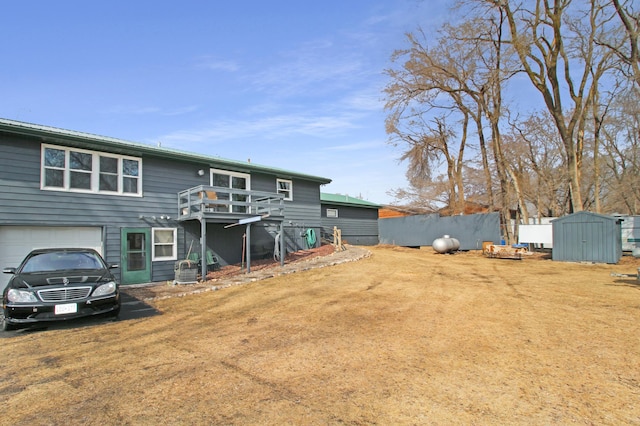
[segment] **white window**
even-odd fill
[[[47,145],[43,144],[41,162],[42,166],[41,177],[41,189],[53,190],[98,193],[107,193],[111,194],[141,196],[142,192],[141,177],[142,173],[142,160],[139,158],[108,154],[85,150]]]
[[[338,209],[327,208],[326,211],[326,217],[329,218],[337,218],[338,216]]]
[[[242,173],[228,171],[215,169],[210,169],[210,186],[228,189],[228,191],[223,191],[217,192],[216,196],[218,200],[229,200],[233,202],[243,203],[251,201],[248,191],[250,191],[250,175]],[[249,206],[236,204],[232,205],[228,206],[230,212],[235,213],[248,213],[250,210]]]
[[[177,228],[152,228],[152,261],[162,261],[177,260]]]
[[[291,180],[279,179],[277,179],[277,193],[281,194],[284,196],[284,200],[289,200],[289,201],[293,200],[293,194],[292,185],[293,185]]]

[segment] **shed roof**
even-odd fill
[[[0,118],[0,132],[16,134],[38,138],[47,143],[61,143],[73,145],[90,144],[106,149],[115,150],[119,153],[137,155],[147,154],[162,158],[178,159],[210,164],[217,167],[224,166],[236,171],[255,172],[262,172],[276,175],[280,177],[296,178],[318,182],[322,184],[330,183],[331,179],[252,163],[233,160],[156,146],[88,133],[29,123]]]
[[[552,223],[556,222],[571,221],[582,216],[584,216],[595,219],[599,218],[611,221],[618,222],[625,219],[615,216],[602,214],[586,211],[580,211],[574,213],[559,217],[551,220],[550,222]]]
[[[321,193],[321,202],[333,204],[338,205],[353,206],[365,208],[370,208],[377,209],[381,207],[381,205],[357,198],[348,196],[349,195],[326,193]]]

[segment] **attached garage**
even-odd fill
[[[91,248],[103,254],[102,227],[60,227],[16,226],[0,226],[0,267],[3,269],[7,267],[17,267],[24,257],[32,250],[38,248],[61,247],[76,247]],[[10,277],[8,274],[0,274],[0,290],[4,288]]]

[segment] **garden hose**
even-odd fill
[[[274,240],[274,252],[273,257],[275,261],[280,261],[281,257],[280,243],[281,237],[281,233],[278,232],[275,237]]]
[[[307,246],[308,249],[314,248],[317,241],[316,236],[314,229],[310,228],[304,233],[304,236]]]

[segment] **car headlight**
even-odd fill
[[[117,287],[116,283],[112,281],[109,282],[101,285],[94,290],[93,295],[95,297],[109,295],[115,292]]]
[[[38,302],[38,301],[34,293],[28,291],[16,289],[9,289],[7,296],[8,302],[21,303]]]

